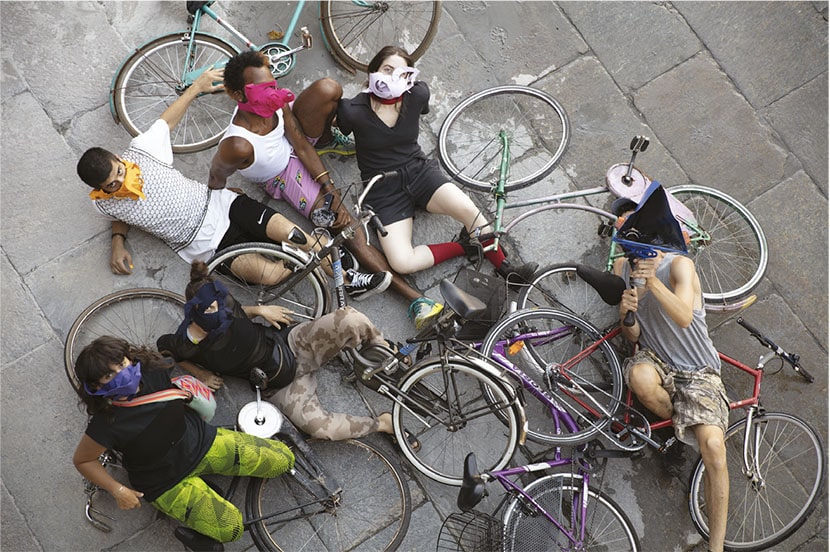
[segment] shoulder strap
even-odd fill
[[[131,407],[144,405],[156,402],[162,402],[180,399],[188,401],[193,397],[190,393],[179,389],[167,389],[135,398],[131,400],[123,401],[115,400],[111,401],[111,405],[122,407]]]

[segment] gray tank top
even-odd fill
[[[686,371],[694,371],[709,367],[720,373],[720,361],[716,350],[708,334],[704,309],[694,309],[693,320],[689,327],[681,328],[668,316],[652,293],[648,293],[639,300],[636,316],[641,328],[640,345],[655,352],[663,361],[673,368]],[[667,254],[656,272],[658,278],[670,289],[670,269],[672,261],[677,255]],[[630,266],[626,262],[621,275],[629,286]]]

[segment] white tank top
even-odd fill
[[[282,173],[288,164],[293,149],[284,134],[284,124],[282,110],[277,111],[278,123],[276,127],[265,136],[258,135],[242,127],[231,123],[226,130],[222,140],[235,136],[242,138],[249,142],[254,150],[254,161],[248,168],[239,169],[239,173],[250,181],[260,183],[271,180],[277,175]]]

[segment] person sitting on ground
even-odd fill
[[[205,263],[194,262],[191,271],[191,279],[185,291],[187,300],[184,319],[176,333],[163,335],[157,341],[158,350],[173,357],[181,366],[212,388],[219,389],[223,384],[223,376],[234,376],[248,379],[253,368],[260,368],[267,375],[267,389],[275,392],[272,398],[283,412],[294,424],[312,437],[324,439],[337,440],[359,437],[375,432],[393,434],[391,414],[386,412],[376,418],[328,412],[319,401],[315,372],[347,348],[358,348],[370,344],[387,345],[382,333],[365,315],[350,307],[341,308],[314,320],[293,325],[290,309],[277,305],[241,306],[221,283],[209,277]],[[266,326],[252,321],[259,315],[270,325]]]
[[[82,181],[94,189],[89,196],[99,213],[112,221],[110,268],[114,274],[126,275],[133,271],[133,259],[125,244],[130,226],[134,226],[160,239],[188,263],[196,260],[207,261],[220,249],[246,242],[266,241],[276,243],[290,240],[292,234],[301,235],[308,247],[313,246],[313,240],[291,221],[268,206],[230,189],[211,190],[204,184],[186,177],[174,168],[170,132],[181,120],[190,104],[197,95],[221,91],[223,87],[212,83],[222,79],[222,70],[207,70],[163,112],[160,118],[147,131],[133,139],[121,158],[102,148],[94,147],[84,152],[77,165],[77,172]],[[261,256],[243,256],[233,260],[232,271],[252,283],[277,283],[292,273],[281,263],[271,263]],[[257,281],[267,274],[268,282]],[[274,266],[262,267],[263,262]]]
[[[693,261],[686,256],[658,251],[655,257],[634,260],[633,269],[626,258],[617,259],[613,272],[622,277],[626,286],[619,308],[621,322],[631,310],[635,319],[633,326],[622,325],[623,334],[631,343],[639,343],[640,350],[624,364],[625,382],[647,409],[664,419],[671,418],[678,439],[689,444],[698,444],[705,468],[704,490],[710,531],[709,549],[714,552],[722,552],[725,535],[729,489],[724,437],[728,421],[729,403],[720,375],[720,359],[708,333],[700,281]],[[644,286],[631,288],[629,284],[632,279],[642,279]],[[620,200],[617,209],[625,203]],[[633,201],[626,207],[632,209]]]
[[[215,541],[226,542],[238,540],[244,531],[242,514],[234,505],[223,498],[201,478],[208,474],[237,475],[272,479],[293,468],[295,455],[284,443],[209,425],[180,398],[166,401],[148,401],[148,395],[163,390],[176,388],[171,382],[172,365],[158,353],[145,348],[136,348],[123,339],[103,335],[84,348],[76,360],[74,371],[81,384],[79,394],[90,418],[85,432],[74,453],[73,463],[83,477],[112,495],[121,509],[140,508],[142,498],[163,513],[183,523],[190,529]],[[120,453],[129,478],[129,487],[114,479],[98,460],[107,449]],[[191,545],[200,536],[185,531]]]
[[[314,146],[332,133],[331,123],[342,91],[336,80],[325,78],[314,82],[293,101],[294,95],[288,89],[279,89],[271,72],[267,56],[259,52],[246,51],[231,58],[224,69],[225,92],[237,103],[237,108],[212,160],[208,184],[213,189],[224,189],[228,177],[237,172],[249,180],[261,184],[270,196],[286,201],[299,213],[318,226],[328,222],[335,233],[354,222]],[[408,297],[421,296],[401,278],[393,274],[383,254],[367,242],[363,229],[359,227],[354,238],[345,243],[346,248],[353,253],[359,265],[374,274],[360,275],[351,257],[345,254],[344,273],[349,283],[345,288],[350,298],[359,301],[384,291],[391,283],[394,289]],[[333,215],[333,221],[321,221],[312,215],[321,212]],[[354,154],[353,148],[345,151],[335,148],[337,153]],[[339,143],[345,137],[336,133]]]
[[[400,47],[386,46],[375,55],[368,65],[368,89],[351,99],[341,99],[338,106],[336,122],[343,134],[354,133],[361,178],[367,179],[379,173],[397,170],[397,179],[385,179],[371,190],[366,200],[377,212],[388,233],[386,237],[379,237],[380,243],[393,269],[405,275],[428,268],[447,260],[464,255],[469,248],[469,236],[487,233],[492,229],[472,200],[443,174],[435,160],[428,159],[418,143],[420,116],[428,113],[430,92],[426,82],[417,80],[418,72],[410,55]],[[412,246],[414,207],[424,208],[427,212],[450,216],[463,225],[461,241]],[[514,267],[506,260],[502,248],[484,254],[501,276],[507,278],[512,272],[519,281],[529,281],[538,266],[534,262]],[[423,304],[420,299],[410,307],[410,316],[417,316]],[[483,246],[493,243],[485,240]]]

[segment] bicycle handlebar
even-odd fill
[[[813,383],[815,378],[804,369],[800,364],[800,355],[793,353],[789,353],[776,344],[748,322],[747,322],[740,316],[736,321],[739,325],[743,327],[765,347],[771,350],[778,356],[785,360],[796,372],[809,382]]]

